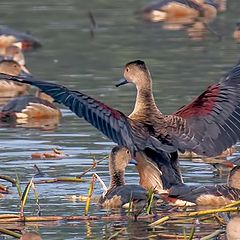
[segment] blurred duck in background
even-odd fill
[[[29,128],[40,128],[46,130],[56,129],[61,117],[61,113],[59,109],[53,104],[53,99],[48,95],[38,90],[35,95],[36,96],[29,95],[17,97],[9,101],[2,109],[0,116],[1,121],[10,123],[14,126],[19,126]]]
[[[30,74],[29,70],[25,67],[25,58],[23,53],[21,49],[18,47],[14,45],[10,45],[12,46],[7,47],[5,51],[4,55],[2,55],[2,58],[6,60],[14,60],[14,61],[19,63],[24,70],[25,72]]]
[[[24,51],[26,51],[41,47],[41,45],[38,39],[31,35],[30,33],[17,31],[11,28],[4,26],[0,26],[0,42],[1,44],[1,39],[5,41],[3,42],[11,42],[11,44],[9,45],[15,44],[19,47]]]
[[[216,17],[217,13],[218,5],[216,2],[208,0],[163,0],[161,1],[153,2],[144,7],[141,12],[144,19],[149,21],[156,22],[163,22],[183,24],[189,24],[195,22],[196,19],[200,17],[204,18],[206,22],[210,22]]]
[[[222,0],[164,0],[155,2],[149,4],[144,8],[140,12],[144,19],[148,21],[155,22],[163,22],[162,28],[168,30],[175,30],[186,29],[188,37],[192,40],[201,40],[207,37],[208,33],[215,35],[219,38],[221,37],[218,33],[211,29],[207,24],[212,21],[216,17],[220,7],[219,2]]]
[[[239,43],[240,43],[240,22],[236,24],[236,27],[234,31],[233,36],[236,42]]]
[[[5,97],[14,97],[23,94],[27,92],[29,88],[29,86],[25,84],[13,82],[14,81],[9,81],[1,80],[0,83],[0,94],[2,98]],[[8,60],[4,59],[0,61],[0,72],[2,73],[9,74],[14,76],[18,76],[29,75],[29,71],[27,69],[24,65],[21,65],[17,62],[13,60]],[[15,58],[19,58],[19,55],[15,55]],[[24,59],[19,60],[23,62],[24,62]]]

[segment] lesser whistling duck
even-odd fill
[[[106,208],[117,208],[122,206],[132,201],[135,203],[142,201],[146,201],[148,199],[147,195],[147,191],[142,187],[138,185],[125,185],[125,169],[132,158],[129,150],[125,147],[117,146],[112,149],[109,159],[109,163],[110,183],[108,190],[99,200],[100,205]]]
[[[216,17],[217,12],[215,3],[209,0],[162,0],[160,1],[154,2],[147,5],[141,12],[143,13],[143,17],[147,20],[154,22],[160,22],[162,21],[172,23],[177,23],[186,24],[193,23],[196,19],[200,17],[204,17],[205,21],[208,22]]]
[[[0,83],[0,89],[1,97],[12,97],[17,96],[26,92],[29,88],[30,87],[25,84],[18,83],[11,81],[7,81],[1,80]],[[16,76],[22,74],[29,74],[29,72],[24,66],[13,60],[7,60],[3,59],[0,63],[0,72],[7,74],[10,74]]]
[[[28,95],[17,97],[8,102],[2,109],[1,113],[6,116],[18,118],[43,118],[58,117],[62,116],[60,111],[53,103],[53,99],[47,95],[39,91],[38,90],[35,96],[29,95]]]
[[[240,43],[240,23],[238,23],[237,22],[236,27],[234,31],[233,36],[236,42]]]
[[[15,38],[11,36],[0,35],[0,55],[5,55],[6,49],[9,47],[14,45],[15,43]]]
[[[20,240],[42,240],[41,236],[36,232],[30,231],[32,232],[26,232],[21,236]]]
[[[12,46],[8,46],[5,50],[4,56],[3,54],[2,57],[7,60],[13,60],[17,62],[22,66],[25,68],[25,72],[30,72],[26,69],[25,64],[25,58],[21,49],[18,47],[14,45],[10,45]]]
[[[30,33],[17,31],[8,27],[2,26],[0,26],[0,38],[1,40],[1,36],[10,37],[12,38],[13,43],[20,43],[22,51],[23,50],[30,50],[36,48],[41,47],[41,45],[38,39],[32,36]]]
[[[158,109],[153,97],[152,88],[152,80],[148,69],[143,61],[139,60],[135,60],[127,64],[124,69],[124,78],[118,81],[117,86],[123,85],[127,83],[132,83],[136,85],[137,91],[136,103],[133,111],[129,117],[84,94],[77,91],[72,91],[63,86],[45,81],[37,80],[30,76],[23,77],[11,76],[2,73],[0,77],[6,79],[18,82],[30,84],[36,86],[59,102],[68,107],[80,117],[84,117],[90,123],[101,131],[108,137],[115,142],[128,148],[133,153],[150,148],[157,151],[161,150],[176,155],[177,150],[184,151],[184,150],[191,151],[204,156],[215,156],[219,154],[239,140],[240,132],[240,63],[231,69],[219,83],[209,86],[207,90],[189,104],[181,108],[176,112],[171,115],[165,115]]]
[[[189,186],[184,184],[180,185],[173,186],[169,189],[168,200],[178,199],[189,202],[199,205],[210,206],[216,206],[228,204],[232,202],[240,199],[240,166],[235,166],[231,171],[229,175],[227,185],[201,186]]]
[[[39,91],[37,91],[35,96],[28,95],[17,97],[9,101],[2,109],[0,113],[0,120],[3,122],[8,122],[16,126],[20,125],[21,127],[32,128],[40,128],[46,130],[54,129],[58,125],[61,115],[60,111],[53,103],[53,99],[48,95]]]
[[[228,223],[226,227],[226,230],[227,240],[239,240],[240,236],[240,216],[234,216]]]

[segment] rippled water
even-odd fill
[[[193,41],[189,39],[184,31],[164,31],[159,24],[147,23],[136,17],[135,12],[144,6],[148,2],[143,0],[119,1],[94,0],[90,1],[83,1],[71,0],[67,1],[45,0],[40,1],[24,0],[20,1],[12,0],[2,0],[0,4],[1,24],[9,26],[19,30],[28,30],[42,41],[43,48],[26,54],[27,66],[36,77],[63,84],[73,89],[77,89],[94,97],[128,114],[132,110],[135,97],[135,89],[131,86],[115,88],[114,83],[122,74],[122,69],[125,63],[134,59],[144,59],[152,72],[154,92],[159,107],[165,113],[170,113],[191,100],[193,96],[200,94],[208,85],[218,80],[239,58],[240,46],[233,41],[232,34],[236,23],[239,19],[239,0],[229,0],[228,10],[217,17],[210,26],[222,35],[221,41],[215,36],[209,33],[207,39],[200,41]],[[17,172],[24,186],[35,173],[32,165],[36,164],[48,177],[69,176],[76,176],[92,165],[92,156],[100,159],[109,153],[113,144],[86,122],[78,118],[68,110],[60,106],[63,113],[62,119],[57,129],[53,131],[42,131],[37,129],[11,128],[4,126],[0,128],[0,153],[1,161],[0,174],[14,176]],[[133,239],[157,238],[152,231],[147,229],[147,222],[109,221],[100,221],[62,222],[35,224],[42,235],[44,239],[94,239],[105,238],[125,227],[120,236]],[[83,215],[85,203],[69,201],[65,195],[86,195],[89,187],[89,182],[84,183],[62,183],[38,185],[42,215]],[[225,182],[225,177],[215,176],[211,165],[189,161],[181,161],[183,175],[185,182],[203,184]],[[53,148],[58,148],[70,156],[60,160],[31,160],[31,153],[48,151]],[[13,188],[13,194],[9,194],[5,199],[0,199],[0,213],[11,212],[16,212],[18,208],[17,195],[17,190]],[[107,184],[109,180],[106,160],[97,167],[96,171]],[[138,176],[133,166],[129,166],[127,172],[127,183],[138,183]],[[93,38],[91,35],[91,26],[88,14],[90,10],[94,14],[97,24]],[[91,215],[105,216],[106,210],[96,210],[94,203],[90,211]],[[33,213],[35,208],[32,194],[26,212]],[[97,184],[94,191],[94,195],[102,194],[101,186]],[[178,226],[178,230],[181,234],[183,226]],[[92,174],[87,174],[85,178],[90,179]],[[177,233],[173,228],[170,233]],[[31,228],[31,224],[27,223],[26,226]]]

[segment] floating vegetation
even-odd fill
[[[54,148],[56,149],[52,149],[54,150],[50,152],[38,153],[33,153],[31,156],[32,159],[60,159],[66,157],[67,157],[67,155],[58,149]]]

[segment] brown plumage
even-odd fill
[[[240,218],[239,214],[235,216],[228,222],[228,223],[226,227],[226,230],[227,240],[239,240],[240,238]]]
[[[229,175],[227,184],[223,185],[205,186],[190,186],[182,184],[183,185],[177,185],[170,188],[168,196],[168,200],[175,202],[176,198],[184,201],[193,203],[199,205],[212,206],[216,206],[228,204],[232,202],[240,199],[240,166],[235,166],[231,171]]]
[[[179,165],[179,161],[176,153],[169,156],[165,153],[161,151],[156,151],[149,149],[142,151],[138,151],[135,158],[137,162],[136,167],[139,173],[140,179],[140,185],[146,189],[151,189],[158,193],[162,193],[167,191],[171,186],[183,183],[182,177]]]
[[[99,204],[103,207],[108,208],[118,208],[131,201],[135,202],[146,201],[147,199],[147,193],[145,189],[138,185],[125,185],[125,169],[131,159],[131,154],[129,150],[125,147],[117,146],[112,149],[109,159],[109,164],[110,182],[108,190],[99,200]]]
[[[45,130],[51,130],[56,128],[59,122],[61,117],[61,113],[59,109],[55,105],[52,98],[44,93],[37,91],[35,96],[30,95],[20,96],[13,99],[3,106],[2,110],[0,113],[0,121],[9,124],[14,127],[19,126],[27,128],[39,128]]]
[[[12,97],[25,93],[29,88],[29,86],[25,84],[20,83],[16,83],[12,81],[8,81],[2,80],[0,82],[0,89],[1,97]],[[2,73],[9,74],[15,76],[17,76],[23,73],[29,74],[28,70],[25,69],[23,65],[21,65],[17,62],[13,60],[2,60],[0,63],[0,72]]]
[[[237,22],[236,27],[234,31],[233,36],[236,42],[239,43],[240,43],[240,23],[238,23]]]
[[[4,26],[0,26],[0,49],[2,45],[3,46],[6,46],[6,44],[13,45],[11,44],[16,44],[21,47],[22,50],[31,50],[35,48],[41,47],[41,45],[38,39],[37,39],[29,33],[25,32],[21,32],[11,28]]]
[[[158,22],[162,21],[170,23],[189,24],[193,23],[196,19],[201,17],[206,22],[208,22],[215,18],[217,13],[217,5],[216,3],[203,0],[162,0],[156,1],[151,3],[144,7],[141,12],[143,16],[146,20],[154,22]]]
[[[167,146],[174,146],[180,150],[188,150],[206,156],[215,156],[234,144],[239,140],[240,132],[240,65],[236,65],[219,83],[209,86],[207,90],[189,104],[183,107],[171,115],[164,115],[157,107],[152,92],[152,82],[150,74],[144,62],[139,60],[126,64],[124,71],[124,78],[118,82],[117,86],[129,83],[135,84],[137,89],[137,95],[134,110],[129,117],[141,124],[144,129],[163,143],[162,150],[169,151]]]
[[[13,60],[20,64],[20,65],[26,70],[24,71],[29,73],[30,72],[26,69],[25,64],[25,58],[23,53],[21,49],[18,47],[14,45],[10,45],[12,46],[7,47],[5,51],[5,53],[2,57],[7,60]]]
[[[26,232],[21,236],[20,240],[42,240],[41,236],[36,232],[30,231],[32,232]]]

